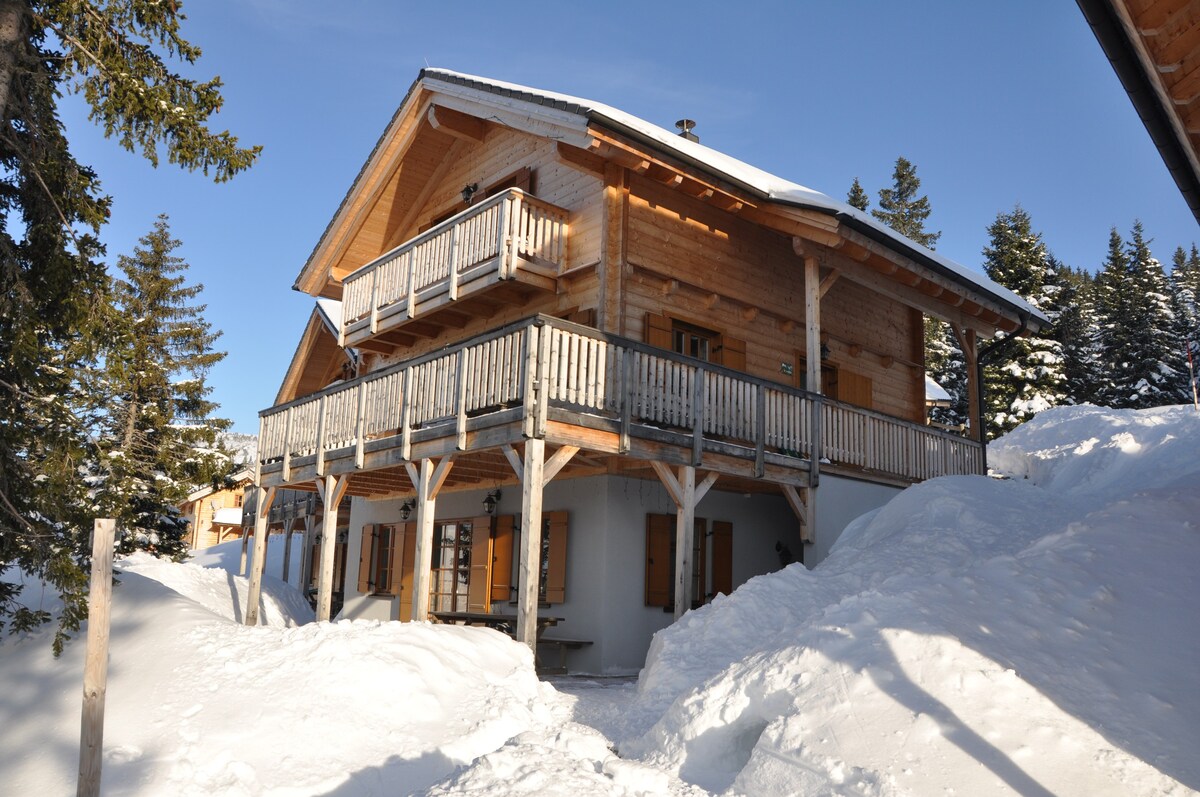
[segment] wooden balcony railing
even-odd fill
[[[468,417],[476,429],[491,416],[508,420],[520,417],[526,437],[543,435],[548,417],[618,432],[624,452],[631,438],[668,438],[693,447],[692,460],[700,463],[706,451],[718,446],[723,454],[754,460],[759,473],[765,458],[807,468],[816,447],[821,461],[895,479],[920,480],[940,475],[981,473],[983,448],[974,441],[560,320],[538,316],[260,413],[260,466],[276,485],[290,482],[292,467],[302,461],[322,474],[327,456],[353,454],[356,467],[363,467],[365,449],[389,438],[407,460],[413,429],[439,427],[466,449]]]
[[[567,236],[567,212],[513,187],[477,204],[399,246],[349,275],[344,282],[342,345],[350,345],[405,322],[433,308],[502,280],[531,276],[553,279],[560,273],[565,259]]]

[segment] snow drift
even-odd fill
[[[810,573],[798,566],[755,580],[728,597],[689,615],[657,636],[639,683],[640,712],[620,750],[712,790],[755,794],[1185,794],[1200,786],[1200,695],[1194,687],[1200,640],[1194,629],[1200,566],[1200,419],[1189,407],[1129,412],[1080,407],[1047,411],[990,448],[991,463],[1014,479],[946,478],[917,485],[846,531],[827,561]]]

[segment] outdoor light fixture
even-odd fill
[[[400,517],[402,521],[407,521],[410,517],[415,505],[413,500],[410,499],[402,503],[399,511]]]
[[[498,489],[488,493],[483,501],[483,506],[486,514],[490,515],[494,514],[501,496],[501,491]]]
[[[461,193],[463,200],[467,205],[471,204],[473,196],[478,190],[478,183],[472,183],[464,186]]]
[[[820,347],[820,359],[825,360],[829,358],[831,353],[830,349],[827,344],[822,343]]]

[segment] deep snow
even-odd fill
[[[294,588],[266,578],[260,628],[239,625],[246,592],[235,543],[197,557],[211,567],[169,564],[141,556],[119,562],[122,584],[115,592],[105,751],[104,794],[356,795],[411,794],[638,794],[989,795],[1183,795],[1200,788],[1197,606],[1200,601],[1200,417],[1186,407],[1134,412],[1082,407],[1047,411],[989,448],[991,465],[1012,478],[946,477],[915,486],[848,528],[828,559],[812,572],[798,565],[754,580],[659,633],[637,684],[569,679],[538,683],[527,649],[485,629],[370,622],[316,624]],[[83,640],[54,661],[46,631],[0,640],[0,792],[16,794],[69,793],[77,767]],[[32,603],[54,601],[33,584],[24,597]]]

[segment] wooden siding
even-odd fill
[[[632,177],[626,255],[634,273],[625,280],[623,329],[630,338],[646,340],[645,318],[661,313],[746,341],[746,373],[792,385],[800,371],[796,353],[805,350],[803,265],[792,249],[791,239],[636,175]],[[822,336],[831,353],[827,364],[869,380],[873,386],[871,406],[878,411],[918,421],[924,414],[923,371],[913,355],[918,339],[911,308],[846,279],[837,280],[822,301]]]

